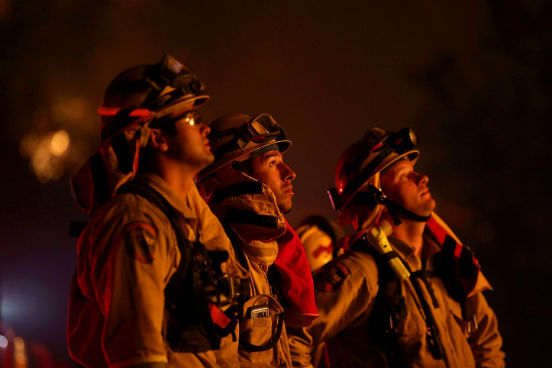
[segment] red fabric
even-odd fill
[[[433,216],[426,222],[426,226],[430,233],[433,235],[440,245],[443,245],[446,235],[448,235],[446,230],[437,222]],[[463,248],[464,250],[464,245],[460,243],[456,242],[454,253],[456,258],[460,258]],[[480,267],[477,259],[473,255],[472,260],[475,266],[479,269]]]
[[[433,216],[425,223],[427,228],[432,234],[439,244],[441,246],[444,242],[447,234],[446,230],[437,223]]]
[[[221,310],[215,305],[210,303],[209,302],[208,306],[212,320],[215,324],[222,328],[226,328],[231,321],[229,317]]]
[[[314,285],[310,268],[303,246],[298,236],[286,220],[286,225],[287,229],[286,233],[277,240],[279,247],[279,252],[274,265],[280,277],[282,291],[289,305],[289,309],[286,318],[286,325],[293,327],[308,327],[319,314],[315,303],[314,294]]]

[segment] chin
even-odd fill
[[[283,204],[279,203],[278,206],[279,210],[284,214],[285,214],[289,213],[292,209],[292,203],[285,203]]]
[[[214,162],[215,158],[213,154],[207,154],[204,161],[205,167],[206,167]]]

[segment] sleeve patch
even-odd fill
[[[124,227],[125,247],[126,252],[130,257],[134,258],[143,263],[150,263],[154,261],[155,248],[157,241],[157,232],[154,227],[147,223],[139,222],[135,222]]]
[[[329,265],[325,268],[319,273],[315,277],[315,285],[318,290],[327,292],[332,291],[338,287],[347,277],[350,273],[349,269],[343,263],[339,262],[334,263]]]

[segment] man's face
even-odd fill
[[[290,212],[292,206],[292,198],[294,194],[293,190],[292,183],[296,176],[292,169],[284,163],[282,155],[278,150],[271,150],[261,154],[253,159],[250,164],[251,176],[270,187],[276,197],[278,208],[284,213]]]
[[[211,129],[206,125],[198,121],[199,115],[196,113],[189,113],[175,121],[175,127],[176,135],[168,137],[169,145],[169,155],[176,160],[191,166],[199,171],[212,163],[214,159],[207,136]]]
[[[396,163],[384,172],[381,176],[381,186],[384,193],[394,202],[417,215],[422,216],[429,216],[432,212],[436,205],[435,201],[432,197],[427,184],[429,180],[427,176],[418,173],[414,171],[414,165],[412,161],[405,159]]]

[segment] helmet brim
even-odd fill
[[[284,139],[282,140],[278,140],[266,142],[261,144],[253,143],[246,146],[244,150],[234,150],[224,155],[206,168],[197,176],[197,181],[198,183],[214,172],[222,168],[235,162],[242,162],[248,159],[252,153],[256,151],[272,145],[277,145],[280,152],[283,153],[291,147],[292,143],[290,140]]]
[[[182,115],[186,112],[196,110],[203,106],[211,97],[207,95],[191,95],[189,96],[185,96],[181,99],[170,105],[160,110],[155,112],[155,119],[170,115],[176,117]]]
[[[389,168],[396,163],[402,159],[407,158],[415,164],[419,157],[420,153],[418,149],[413,149],[399,155],[395,154],[391,154],[378,165],[374,170],[374,174],[367,178],[362,185],[361,185],[345,199],[339,211],[338,216],[338,223],[341,225],[347,225],[350,221],[350,215],[348,209],[352,201],[356,194],[361,191],[378,175],[383,171]]]

